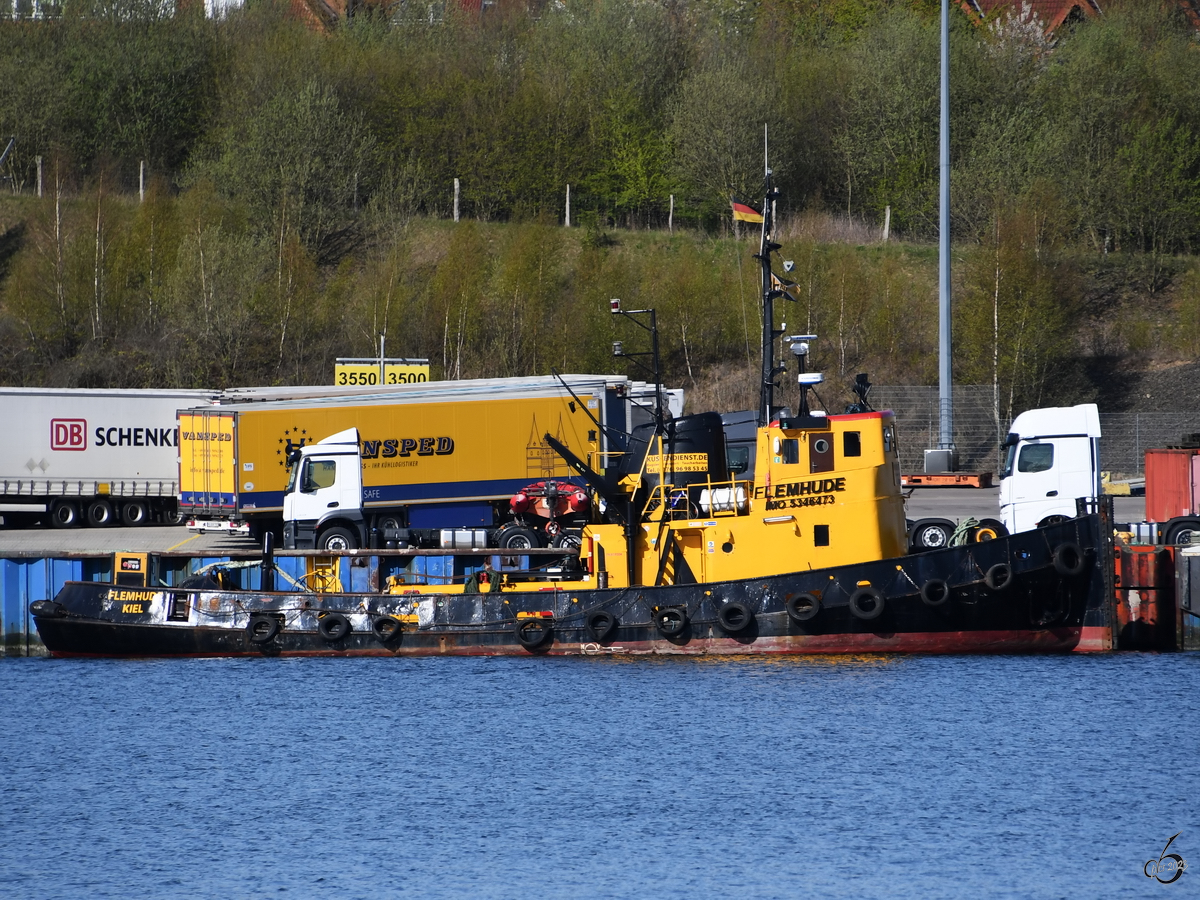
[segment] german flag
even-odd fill
[[[731,202],[734,220],[755,223],[763,223],[763,215],[757,211],[752,207],[733,198]]]

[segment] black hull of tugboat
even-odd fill
[[[333,656],[688,654],[933,653],[1038,653],[1111,649],[1111,586],[1107,577],[1108,553],[1100,517],[1092,515],[997,540],[853,566],[718,583],[609,589],[426,595],[201,592],[166,589],[140,592],[155,602],[123,604],[123,589],[105,584],[73,582],[65,586],[54,603],[34,611],[37,627],[50,654],[60,657]],[[385,616],[406,614],[414,598],[429,604],[429,613],[392,633],[373,627]],[[318,615],[340,612],[351,629],[342,636],[322,632]],[[248,618],[257,613],[281,623],[252,638]],[[664,608],[680,611],[665,623],[683,627],[667,635],[660,627]],[[812,606],[787,602],[806,594],[819,598],[819,609],[808,619]],[[167,621],[166,606],[186,611],[188,621]],[[521,624],[548,613],[540,627]]]

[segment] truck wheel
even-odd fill
[[[139,526],[147,524],[148,520],[148,509],[146,504],[141,501],[129,501],[122,506],[120,515],[122,523],[127,526]]]
[[[944,519],[930,519],[921,519],[914,525],[910,534],[910,546],[914,552],[946,548],[955,529],[953,523]]]
[[[333,551],[343,551],[356,549],[357,541],[355,537],[348,529],[340,527],[334,527],[326,530],[321,534],[318,544],[318,549]]]
[[[174,526],[182,524],[184,520],[184,513],[176,506],[165,508],[162,514],[163,523]]]
[[[576,551],[580,550],[582,545],[582,536],[572,532],[563,531],[556,535],[552,541],[552,547]]]
[[[541,546],[537,534],[531,529],[520,527],[515,527],[502,530],[497,541],[499,547],[505,549],[520,550],[535,549]]]
[[[54,528],[68,528],[80,526],[80,514],[78,505],[74,501],[66,500],[56,500],[50,507],[50,519]]]
[[[1005,526],[997,520],[989,518],[985,518],[980,523],[978,527],[974,530],[973,541],[978,542],[988,541],[1007,536],[1008,532]]]
[[[1167,545],[1180,545],[1193,543],[1195,538],[1200,538],[1200,519],[1182,519],[1170,524],[1165,532],[1164,540]]]
[[[113,511],[112,507],[108,501],[102,499],[98,499],[91,502],[88,506],[86,512],[86,520],[88,525],[94,527],[105,527],[113,523]]]

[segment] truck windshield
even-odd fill
[[[1003,479],[1010,477],[1013,473],[1013,469],[1017,448],[1015,444],[1010,444],[1004,448],[1006,453],[1000,478]]]
[[[287,485],[285,490],[285,494],[289,494],[295,491],[297,486],[298,477],[301,467],[301,463],[297,461],[290,467]]]

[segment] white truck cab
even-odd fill
[[[1101,436],[1098,409],[1094,403],[1075,406],[1034,409],[1018,415],[1014,420],[1004,445],[1005,455],[1001,475],[999,502],[1002,522],[1010,533],[1029,530],[1047,522],[1077,516],[1077,499],[1084,498],[1094,502],[1100,493],[1099,440]]]
[[[284,499],[284,547],[313,547],[316,534],[323,533],[322,549],[351,549],[362,545],[359,526],[363,519],[362,502],[362,466],[357,428],[351,428],[299,449],[299,459],[293,464]]]

